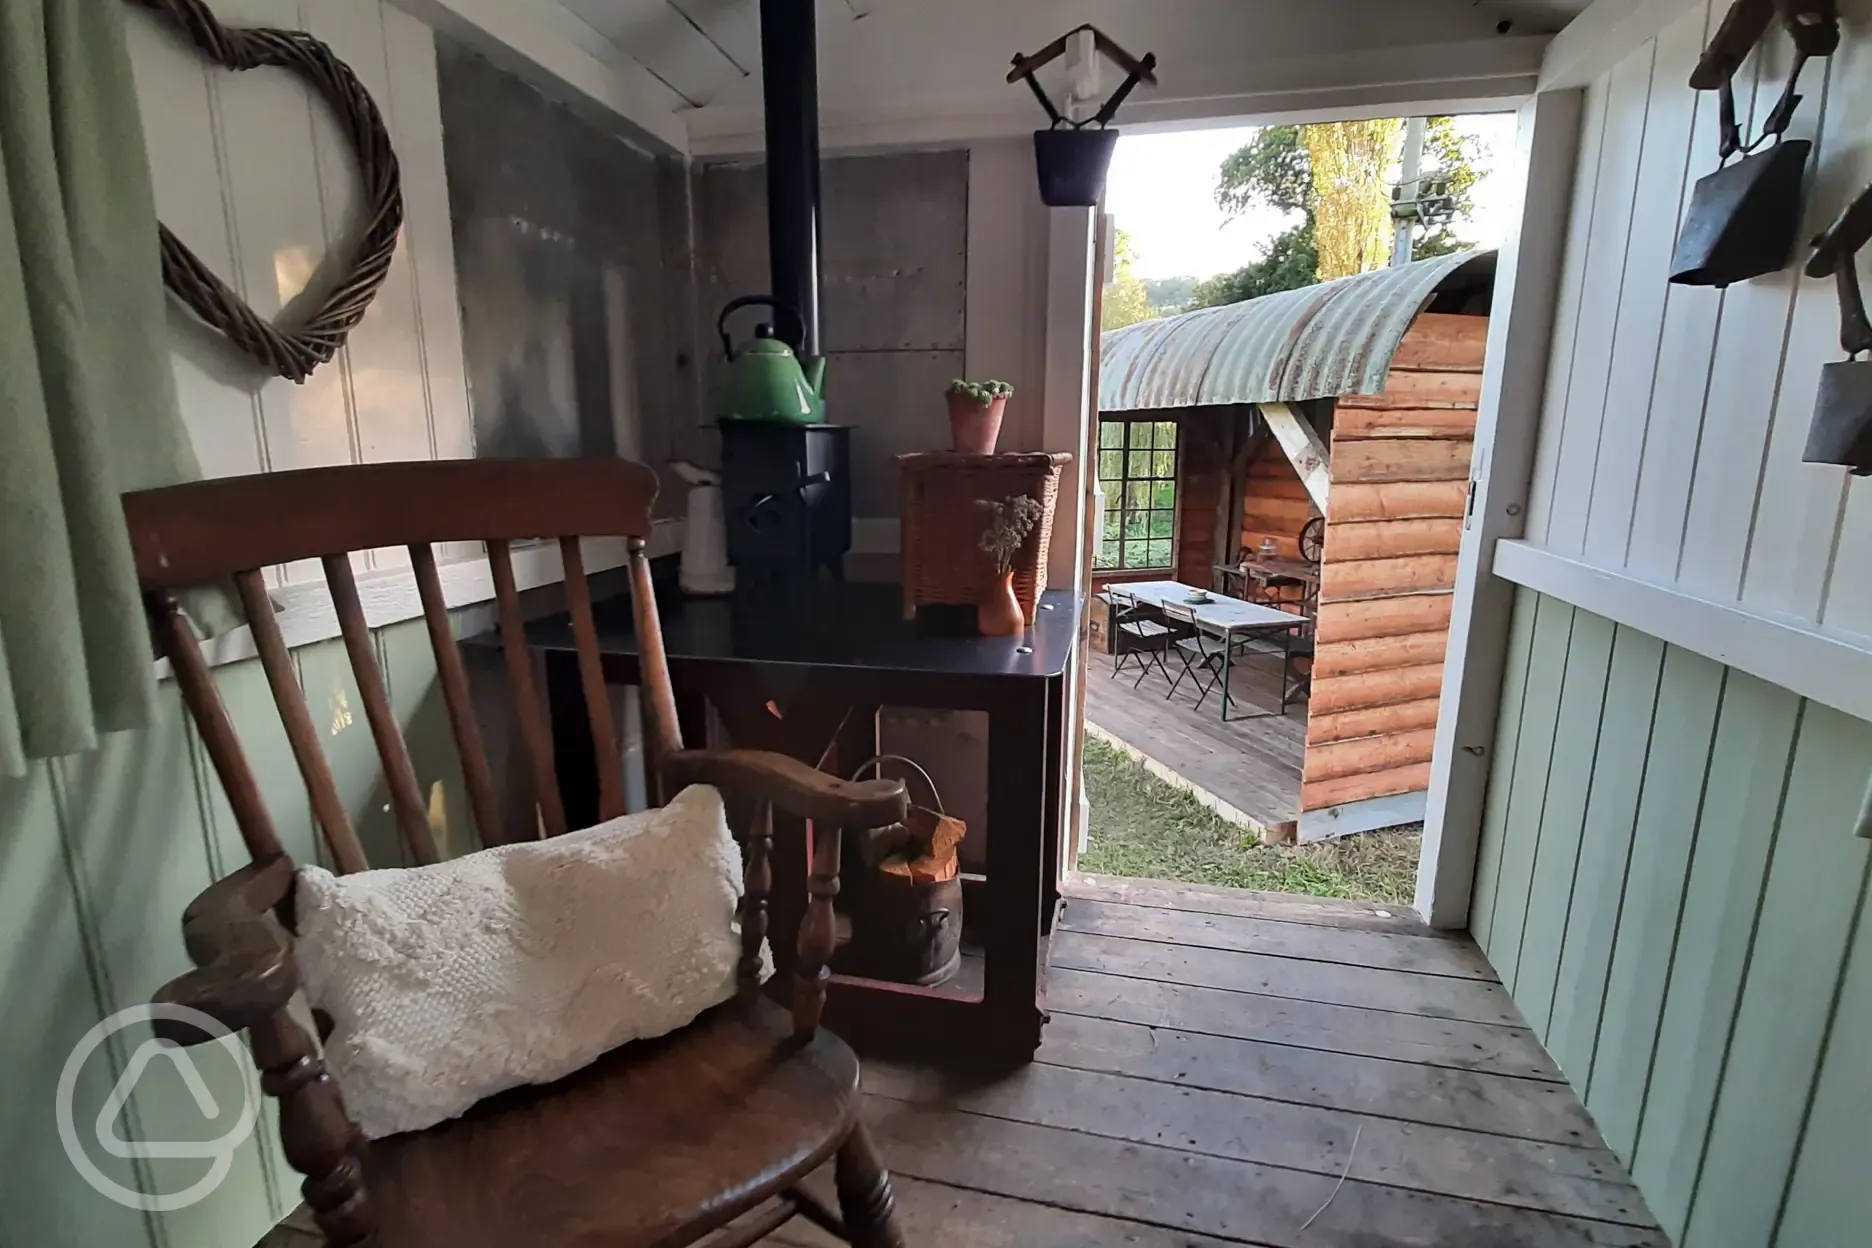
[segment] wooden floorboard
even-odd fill
[[[1468,943],[1468,936],[1431,929],[1407,908],[1362,901],[1252,891],[1226,887],[1075,873],[1066,878],[1061,889],[1063,897],[1115,902],[1183,913],[1222,914],[1331,927],[1387,932]]]
[[[1153,671],[1137,689],[1133,670],[1112,679],[1109,656],[1097,656],[1086,680],[1087,721],[1261,824],[1273,825],[1298,819],[1307,714],[1304,703],[1291,705],[1286,716],[1262,715],[1220,722],[1218,693],[1196,708],[1188,681],[1168,700],[1169,683]],[[1236,695],[1247,699],[1245,709],[1272,709],[1279,701],[1274,684],[1257,671],[1238,675],[1233,683]]]
[[[888,1163],[898,1172],[930,1181],[1269,1248],[1383,1248],[1410,1245],[1471,1245],[1492,1248],[1578,1248],[1583,1245],[1660,1248],[1667,1242],[1656,1230],[1416,1191],[1365,1180],[1347,1141],[1340,1168],[1351,1162],[1354,1173],[1341,1186],[1338,1175],[1302,1171],[1051,1127],[868,1097],[865,1117]]]
[[[1420,936],[1347,930],[1326,941],[1307,926],[1265,919],[1158,909],[1144,906],[1075,898],[1066,901],[1060,923],[1064,929],[1078,932],[1319,961],[1438,976],[1493,981],[1498,977],[1473,944]]]
[[[1568,1085],[1469,1069],[1311,1048],[1061,1012],[1056,1007],[1039,1060],[1048,1063],[1384,1117],[1561,1144],[1582,1145],[1595,1137],[1593,1123]]]
[[[1053,938],[1051,966],[1091,971],[1152,982],[1219,989],[1260,996],[1361,1008],[1370,1011],[1470,1022],[1520,1026],[1523,1022],[1506,990],[1498,983],[1405,973],[1378,968],[1213,949],[1061,930]],[[1372,1026],[1388,1026],[1387,1019],[1373,1019]]]
[[[1376,1011],[1319,1002],[1252,996],[1230,991],[1161,983],[1053,966],[1046,983],[1050,1010],[1139,1023],[1151,1027],[1176,1027],[1205,1034],[1558,1082],[1564,1079],[1528,1028],[1474,1023]]]
[[[983,1072],[869,1061],[865,1064],[866,1120],[900,1183],[903,1226],[912,1243],[1069,1248],[1219,1248],[1220,1244],[1284,1248],[1662,1248],[1667,1243],[1626,1174],[1471,942],[1372,905],[1076,876],[1052,940],[1047,992],[1052,1018],[1032,1065]],[[807,1228],[781,1242],[818,1248],[830,1242]]]
[[[1361,1139],[1353,1177],[1394,1187],[1569,1215],[1641,1224],[1648,1219],[1611,1153],[1605,1149],[1532,1141],[1061,1066],[1041,1062],[985,1084],[873,1063],[865,1071],[865,1089],[876,1097],[1013,1122],[1019,1122],[1337,1178],[1342,1171],[1355,1132]]]

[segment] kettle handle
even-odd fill
[[[718,317],[717,328],[727,359],[732,362],[737,355],[727,329],[727,320],[732,313],[746,307],[755,306],[765,306],[792,316],[792,326],[796,328],[803,325],[803,318],[795,306],[783,300],[770,296],[753,295],[735,298],[725,305]]]

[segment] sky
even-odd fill
[[[1135,254],[1134,270],[1139,277],[1207,276],[1236,270],[1258,259],[1265,242],[1298,220],[1268,209],[1254,209],[1227,222],[1213,200],[1216,178],[1225,157],[1254,138],[1254,126],[1120,136],[1107,179],[1107,203],[1117,225],[1131,237]],[[1515,119],[1512,113],[1460,117],[1457,128],[1480,139],[1477,168],[1484,173],[1472,192],[1475,209],[1470,221],[1459,224],[1458,236],[1481,245],[1496,245],[1507,225],[1515,189],[1489,171],[1506,167],[1512,158]]]

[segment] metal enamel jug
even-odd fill
[[[1696,182],[1675,247],[1670,281],[1677,284],[1723,286],[1780,270],[1789,262],[1798,239],[1803,212],[1805,171],[1812,144],[1804,139],[1781,139],[1803,97],[1796,91],[1801,70],[1810,58],[1829,56],[1838,46],[1840,35],[1833,0],[1736,0],[1689,80],[1693,89],[1719,91],[1722,167]],[[1782,95],[1754,140],[1745,144],[1734,113],[1733,78],[1750,52],[1765,35],[1778,7],[1798,53]],[[1774,143],[1765,150],[1755,150],[1770,139]]]
[[[1872,330],[1857,272],[1857,253],[1872,237],[1872,187],[1868,187],[1816,241],[1805,272],[1811,277],[1834,276],[1840,306],[1842,347],[1850,359],[1827,364],[1822,369],[1816,405],[1803,458],[1806,462],[1846,465],[1854,475],[1872,475],[1872,360],[1858,357],[1872,351]]]
[[[731,314],[747,306],[766,306],[791,315],[796,326],[800,320],[798,312],[780,300],[764,296],[746,296],[730,301],[719,314],[717,328],[728,364],[716,408],[716,417],[723,420],[750,420],[807,424],[822,423],[824,413],[823,394],[825,363],[823,357],[798,358],[791,347],[777,336],[773,324],[763,322],[756,327],[754,338],[737,348],[729,334],[726,323]]]

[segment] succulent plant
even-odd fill
[[[995,400],[1010,397],[1014,391],[1011,384],[998,380],[990,380],[974,382],[963,379],[955,379],[948,385],[948,393],[956,395],[964,395],[979,406],[987,406]]]

